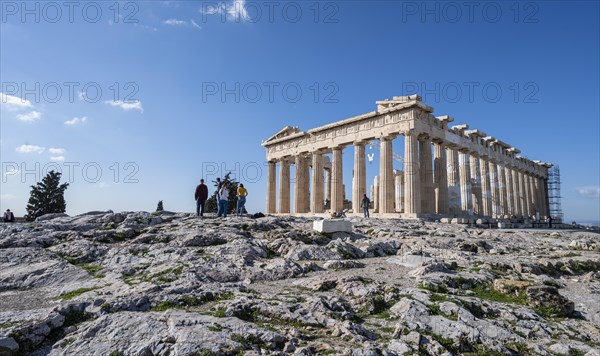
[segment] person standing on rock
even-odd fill
[[[7,209],[5,213],[4,212],[3,221],[6,222],[14,222],[15,218],[14,219],[14,214],[9,210],[11,209]]]
[[[225,219],[227,216],[228,202],[228,198],[229,192],[226,186],[226,185],[223,184],[219,191],[218,198],[219,198],[218,203],[219,207],[217,217],[221,217],[222,214]]]
[[[215,187],[216,185],[217,189],[214,194],[216,198],[217,208],[217,213],[220,217],[221,211],[221,207],[219,203],[220,201],[220,191],[223,185],[222,181],[221,181],[220,177],[217,177],[215,183]]]
[[[548,228],[552,228],[552,217],[550,216],[548,216],[547,220],[548,224]]]
[[[207,187],[204,183],[204,179],[200,179],[200,184],[196,187],[195,194],[195,199],[197,203],[196,209],[197,215],[198,216],[202,217],[204,212],[205,203],[208,198],[208,189]]]
[[[236,215],[240,217],[243,213],[245,209],[246,197],[248,194],[247,190],[245,189],[243,184],[240,184],[237,190],[237,200]]]
[[[370,201],[366,194],[364,194],[364,195],[361,202],[361,206],[363,210],[364,216],[364,217],[369,218],[369,209]]]

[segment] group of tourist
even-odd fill
[[[215,184],[217,188],[215,195],[217,206],[217,217],[227,217],[227,214],[229,206],[229,197],[230,193],[226,183],[217,178]],[[203,217],[204,215],[205,205],[208,198],[208,188],[204,183],[204,179],[200,179],[200,183],[195,189],[196,210],[197,216]],[[237,190],[237,203],[235,211],[236,216],[241,216],[246,212],[245,207],[246,199],[248,192],[243,184],[239,184]]]
[[[219,177],[216,180],[217,191],[215,192],[217,204],[217,217],[227,217],[228,206],[229,202],[229,190],[224,182],[223,183]],[[195,199],[197,203],[196,212],[198,216],[202,217],[204,212],[205,205],[208,198],[208,188],[204,183],[204,179],[200,179],[200,183],[196,188],[195,195]],[[246,198],[248,193],[243,184],[239,184],[237,191],[237,205],[235,210],[236,216],[241,216],[245,211]],[[369,208],[371,201],[364,193],[360,206],[366,219],[370,217]],[[548,216],[547,221],[548,228],[552,228],[552,217]],[[345,217],[345,212],[334,213],[335,217]],[[9,209],[5,214],[4,221],[7,222],[7,215],[10,211]],[[15,221],[13,216],[11,221]]]

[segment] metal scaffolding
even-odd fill
[[[560,170],[558,165],[553,165],[548,171],[548,190],[547,188],[548,196],[549,212],[553,219],[557,222],[563,222],[563,214],[561,204],[561,187]]]

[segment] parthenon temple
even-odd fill
[[[268,164],[266,212],[272,214],[291,214],[291,185],[290,166],[294,164],[294,214],[316,214],[342,211],[345,207],[344,178],[342,154],[345,147],[354,145],[354,161],[352,178],[351,210],[354,214],[361,212],[360,204],[365,193],[373,201],[372,211],[379,217],[421,218],[430,216],[449,217],[515,218],[546,217],[549,212],[547,178],[551,164],[519,156],[520,150],[479,130],[471,129],[466,124],[450,126],[454,119],[449,116],[433,116],[433,108],[422,102],[418,95],[409,95],[376,102],[378,110],[305,131],[287,126],[261,144],[265,147]],[[379,156],[379,172],[368,192],[366,177],[366,147],[378,140]],[[404,153],[401,160],[392,151],[392,141],[400,135],[404,136]],[[393,161],[402,161],[402,169],[393,169]]]

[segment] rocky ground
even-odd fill
[[[0,225],[0,355],[150,355],[319,354],[378,355],[427,354],[431,355],[482,354],[600,355],[600,235],[591,232],[567,230],[490,230],[447,224],[412,221],[352,218],[354,232],[325,234],[312,231],[312,219],[293,217],[199,219],[188,213],[127,213],[93,212],[73,217],[45,216],[32,223]]]

